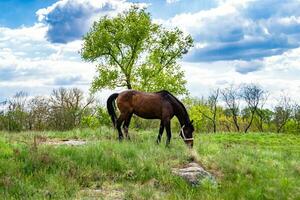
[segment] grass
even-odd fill
[[[197,134],[194,149],[198,153],[199,161],[205,168],[216,176],[218,185],[213,185],[208,182],[196,187],[192,187],[182,179],[172,174],[170,169],[187,163],[191,160],[190,152],[176,134],[172,140],[170,148],[165,148],[164,143],[156,146],[155,141],[158,131],[130,131],[132,140],[119,143],[116,139],[116,131],[105,127],[94,130],[87,129],[64,132],[32,132],[12,133],[0,132],[0,199],[88,199],[92,198],[113,199],[226,199],[300,199],[300,136],[292,135],[283,135],[270,133],[266,134],[259,133],[241,134],[233,133]],[[35,144],[33,138],[37,135],[54,139],[68,139],[72,138],[88,140],[87,145],[72,147],[63,145],[55,146]],[[87,194],[89,190],[93,191],[98,188],[100,194]]]

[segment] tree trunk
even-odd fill
[[[233,113],[233,118],[234,124],[237,130],[237,132],[240,132],[240,128],[239,128],[237,116],[234,114]]]
[[[280,132],[284,126],[286,122],[282,123],[277,129],[277,133],[281,133]]]
[[[251,126],[253,121],[254,115],[254,111],[251,116],[251,119],[249,123],[244,132],[247,133],[248,130]]]
[[[263,127],[263,120],[261,116],[259,116],[259,128],[261,132],[264,132]]]
[[[214,109],[213,118],[214,132],[215,134],[217,130],[216,124],[216,120],[217,110],[217,105],[215,101]]]
[[[126,83],[127,89],[132,89],[131,82],[130,81],[130,77],[127,77],[126,79]]]
[[[217,122],[213,121],[213,132],[216,133],[216,123]]]

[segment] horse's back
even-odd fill
[[[117,102],[127,102],[131,104],[138,104],[143,102],[144,103],[150,103],[154,101],[159,101],[161,97],[156,93],[150,93],[133,90],[127,90],[120,93],[119,93],[118,97]]]
[[[121,112],[128,112],[133,113],[141,117],[150,119],[161,118],[163,114],[163,106],[168,107],[168,105],[165,105],[166,103],[159,93],[152,93],[142,92],[134,90],[126,90],[128,91],[121,92],[118,97],[117,100],[118,107]]]

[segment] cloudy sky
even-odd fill
[[[82,62],[78,53],[81,47],[81,38],[89,29],[91,23],[104,15],[114,15],[130,7],[134,2],[147,7],[154,21],[168,27],[177,26],[187,33],[191,34],[195,40],[195,46],[180,62],[185,71],[188,82],[188,88],[192,96],[206,96],[212,88],[225,87],[232,84],[249,83],[257,83],[272,94],[270,100],[274,100],[283,92],[290,95],[295,101],[300,101],[300,0],[158,0],[25,0],[8,0],[0,2],[0,101],[20,90],[24,90],[31,95],[40,95],[49,94],[53,88],[62,87],[79,87],[87,92],[95,73],[94,64]],[[100,94],[104,99],[110,91],[105,91]]]

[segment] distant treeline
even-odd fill
[[[27,94],[23,92],[19,92],[13,96],[13,97],[2,103],[3,108],[0,112],[0,130],[13,131],[36,130],[40,131],[45,130],[60,130],[62,131],[85,126],[94,126],[101,125],[98,123],[109,124],[109,118],[101,116],[105,113],[102,107],[96,106],[96,102],[94,97],[84,98],[84,93],[80,90],[76,88],[70,89],[61,88],[53,90],[53,91],[49,97],[45,96],[37,96],[33,98],[28,98]]]
[[[280,96],[276,106],[272,109],[264,108],[268,97],[268,93],[258,86],[253,84],[245,84],[237,87],[232,86],[224,89],[217,89],[212,91],[208,98],[196,98],[186,97],[183,100],[198,132],[271,132],[300,133],[300,105],[293,103],[289,97],[285,96]],[[92,96],[86,98],[81,90],[75,88],[69,89],[62,88],[54,90],[49,96],[37,96],[30,99],[25,92],[19,92],[9,99],[1,103],[0,118],[0,130],[11,131],[17,131],[34,130],[38,131],[49,130],[58,130],[62,131],[77,128],[96,128],[100,126],[112,126],[110,119],[106,111],[106,108],[102,105]],[[143,120],[134,116],[131,126],[138,129],[158,128],[160,122],[151,120]],[[172,124],[177,130],[179,125],[175,117]]]
[[[242,84],[238,86],[231,86],[227,88],[213,90],[207,99],[188,98],[185,101],[192,119],[194,119],[196,128],[201,132],[246,132],[279,132],[300,134],[300,105],[292,101],[288,96],[284,95],[280,96],[275,106],[271,109],[266,108],[266,103],[270,94],[259,86],[254,84]]]

